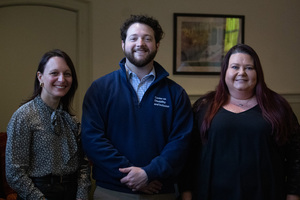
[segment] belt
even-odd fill
[[[31,177],[32,181],[35,183],[39,182],[40,183],[47,183],[51,184],[58,183],[67,183],[76,181],[77,177],[77,175],[75,172],[74,174],[58,176],[56,175],[49,175],[41,177]]]

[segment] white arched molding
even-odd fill
[[[76,104],[78,118],[82,117],[81,116],[81,107],[85,93],[90,84],[92,79],[91,56],[91,47],[90,34],[91,36],[90,27],[90,5],[88,1],[82,0],[0,0],[0,7],[13,6],[22,6],[27,5],[44,6],[57,8],[67,10],[75,13],[77,18],[77,40],[76,55],[75,57],[77,65],[76,67],[79,85],[76,96],[75,104]]]

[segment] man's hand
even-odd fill
[[[300,197],[297,195],[287,195],[287,196],[286,200],[300,200]]]
[[[148,177],[146,173],[142,168],[136,167],[130,167],[126,168],[120,168],[119,171],[123,173],[124,173],[128,174],[123,178],[120,181],[133,191],[136,191],[141,189],[147,186]]]
[[[156,194],[160,192],[158,191],[160,191],[162,187],[162,183],[160,181],[156,180],[155,180],[151,182],[145,187],[140,189],[139,191],[143,192],[147,194]]]
[[[182,200],[191,200],[192,198],[192,193],[189,191],[185,191],[187,192],[183,192],[182,195]]]

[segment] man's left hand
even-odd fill
[[[126,168],[120,168],[119,171],[123,173],[124,173],[128,174],[123,178],[120,181],[133,191],[135,191],[139,190],[143,188],[147,185],[148,179],[148,177],[146,173],[142,168],[136,167],[130,167]]]

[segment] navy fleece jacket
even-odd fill
[[[140,103],[133,88],[127,79],[125,67],[125,58],[120,61],[120,69],[102,77],[94,81],[86,93],[83,104],[82,125],[82,139],[83,147],[88,157],[93,164],[93,177],[98,185],[105,188],[121,192],[134,193],[119,181],[126,175],[119,172],[119,168],[134,166],[143,168],[147,174],[149,181],[158,180],[164,184],[161,193],[174,192],[174,181],[184,165],[188,153],[188,149],[193,121],[190,101],[184,89],[173,81],[167,78],[168,74],[158,63],[154,62],[156,74],[156,78],[144,95]]]

